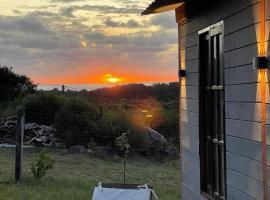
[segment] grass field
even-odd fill
[[[25,150],[23,158],[23,178],[20,185],[14,185],[14,150],[6,149],[0,149],[0,199],[3,200],[91,200],[92,192],[98,182],[117,183],[122,183],[122,164],[121,160],[107,160],[90,157],[89,155],[67,154],[62,154],[61,151],[50,151],[49,155],[56,160],[55,167],[48,174],[45,179],[38,181],[33,179],[30,170],[30,162],[37,157],[36,150]],[[128,161],[127,169],[128,173],[127,183],[146,184],[153,185],[156,192],[160,200],[177,200],[180,198],[179,189],[179,169],[177,160],[168,160],[161,162],[141,158],[137,158]]]

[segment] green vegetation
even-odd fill
[[[66,98],[62,96],[49,93],[39,92],[38,93],[31,95],[29,95],[25,98],[24,99],[23,103],[25,108],[26,116],[26,122],[29,123],[36,123],[51,126],[54,122],[56,112],[58,112],[67,99]]]
[[[16,116],[17,108],[23,104],[23,99],[22,97],[18,97],[11,101],[3,103],[3,102],[1,103],[0,101],[0,119],[3,118],[11,117],[12,116]]]
[[[147,140],[148,127],[155,129],[169,141],[170,145],[176,148],[179,146],[178,131],[178,83],[162,84],[156,84],[152,86],[148,86],[141,84],[134,84],[104,88],[89,92],[85,91],[76,92],[67,90],[64,94],[57,91],[35,91],[35,86],[28,77],[14,73],[11,68],[4,67],[0,67],[0,81],[4,80],[6,84],[0,84],[0,90],[5,98],[5,102],[0,100],[0,118],[4,118],[16,115],[16,111],[17,107],[23,105],[25,108],[26,123],[37,123],[41,125],[52,126],[57,129],[57,135],[63,142],[68,147],[75,145],[82,145],[87,146],[90,142],[94,143],[98,146],[105,146],[115,149],[115,139],[125,132],[130,139],[131,153],[138,153],[142,155],[151,155],[150,147],[152,148]]]
[[[54,122],[54,126],[57,130],[58,136],[64,140],[67,146],[78,145],[84,145],[86,146],[93,136],[97,131],[97,129],[99,122],[98,118],[99,114],[95,106],[91,104],[84,100],[77,98],[72,98],[65,101],[60,110],[56,113]]]
[[[86,200],[90,199],[93,189],[99,182],[122,183],[122,164],[121,159],[101,159],[88,156],[90,155],[74,154],[63,154],[63,152],[55,150],[48,150],[49,156],[55,160],[55,165],[53,169],[49,171],[46,177],[38,181],[33,178],[29,169],[33,160],[37,159],[39,155],[36,149],[26,149],[24,153],[23,165],[24,171],[22,183],[17,186],[14,183],[14,160],[13,162],[14,150],[8,150],[0,149],[1,153],[0,184],[0,188],[1,200],[27,200],[31,199],[36,200]],[[146,183],[153,186],[160,199],[165,200],[172,200],[179,199],[179,175],[178,160],[166,160],[159,162],[150,159],[140,158],[133,158],[128,160],[127,183],[145,184]]]
[[[25,149],[23,156],[23,178],[20,185],[16,186],[14,182],[14,150],[0,148],[0,188],[1,200],[75,200],[90,199],[91,192],[98,182],[122,183],[123,170],[121,155],[127,155],[127,149],[129,157],[124,156],[128,164],[126,176],[126,183],[146,184],[153,185],[160,199],[165,200],[179,199],[179,176],[178,162],[176,158],[179,141],[178,136],[178,83],[162,84],[156,84],[152,86],[146,86],[142,84],[133,84],[100,89],[93,91],[67,91],[63,93],[56,90],[48,91],[35,91],[35,86],[29,78],[15,74],[10,68],[0,67],[0,79],[5,80],[5,84],[0,84],[0,92],[5,98],[0,99],[0,119],[16,115],[17,107],[24,105],[26,122],[49,126],[56,129],[55,134],[61,141],[63,149],[47,148],[48,154],[40,153],[40,148]],[[69,154],[70,150],[79,148],[84,154]],[[148,127],[150,127],[158,131],[160,135]],[[126,133],[125,137],[121,137],[122,133]]]
[[[128,102],[123,101],[112,103],[97,102],[95,103],[80,96],[74,97],[54,94],[51,92],[37,92],[37,93],[26,97],[23,102],[26,114],[26,122],[30,123],[34,122],[40,124],[54,127],[57,131],[57,137],[63,140],[64,144],[68,147],[75,145],[82,145],[87,147],[90,142],[96,146],[105,146],[116,150],[115,139],[123,133],[126,132],[130,140],[130,150],[131,154],[138,154],[147,156],[151,156],[155,152],[164,151],[161,149],[152,151],[162,145],[157,144],[152,144],[149,142],[147,126],[153,128],[163,135],[174,149],[177,149],[179,141],[178,136],[178,112],[177,108],[168,108],[168,104],[164,105],[153,98],[139,99]]]
[[[128,138],[126,133],[122,133],[122,135],[118,137],[117,137],[115,142],[117,147],[118,147],[121,152],[122,157],[126,160],[128,158],[129,152],[130,147]]]
[[[13,101],[16,98],[30,94],[34,92],[36,87],[29,78],[23,75],[19,75],[13,72],[11,68],[4,66],[0,66],[0,95],[1,93],[0,99],[0,103],[9,101]]]
[[[53,168],[55,161],[49,157],[49,156],[44,150],[40,152],[38,160],[32,162],[31,167],[31,171],[33,175],[36,179],[40,179],[46,175],[49,169]]]
[[[126,182],[126,162],[128,158],[129,152],[130,147],[128,138],[126,133],[122,133],[122,135],[116,138],[116,142],[115,140],[116,145],[119,149],[121,154],[120,154],[123,158],[123,179],[125,184]]]

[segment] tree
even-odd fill
[[[115,140],[116,145],[120,150],[121,154],[123,158],[123,173],[124,185],[126,182],[126,163],[129,153],[130,146],[129,141],[127,135],[127,133],[122,133],[122,135],[116,138],[116,142]]]
[[[99,116],[98,109],[93,105],[82,99],[78,98],[72,98],[65,102],[61,109],[56,113],[55,117],[55,121],[54,125],[57,130],[58,136],[59,137],[64,140],[67,146],[79,145],[83,145],[87,146],[87,145],[93,138],[97,130]]]
[[[21,96],[24,96],[35,91],[36,86],[28,77],[23,75],[19,75],[13,72],[11,68],[4,66],[0,66],[0,95],[1,93],[0,99],[0,103],[3,102],[9,101]]]

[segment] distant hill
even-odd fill
[[[147,98],[151,97],[156,99],[162,102],[173,102],[178,101],[179,93],[179,85],[176,81],[171,83],[161,83],[150,85],[150,86],[142,84],[131,84],[111,87],[98,89],[93,91],[81,91],[80,94],[86,97],[90,100],[96,101],[107,102],[118,101],[123,99],[132,100],[138,100]]]

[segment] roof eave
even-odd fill
[[[146,15],[158,13],[174,10],[181,6],[183,4],[184,0],[166,0],[160,1],[162,0],[157,0],[151,4],[148,8],[141,13],[142,15]]]

